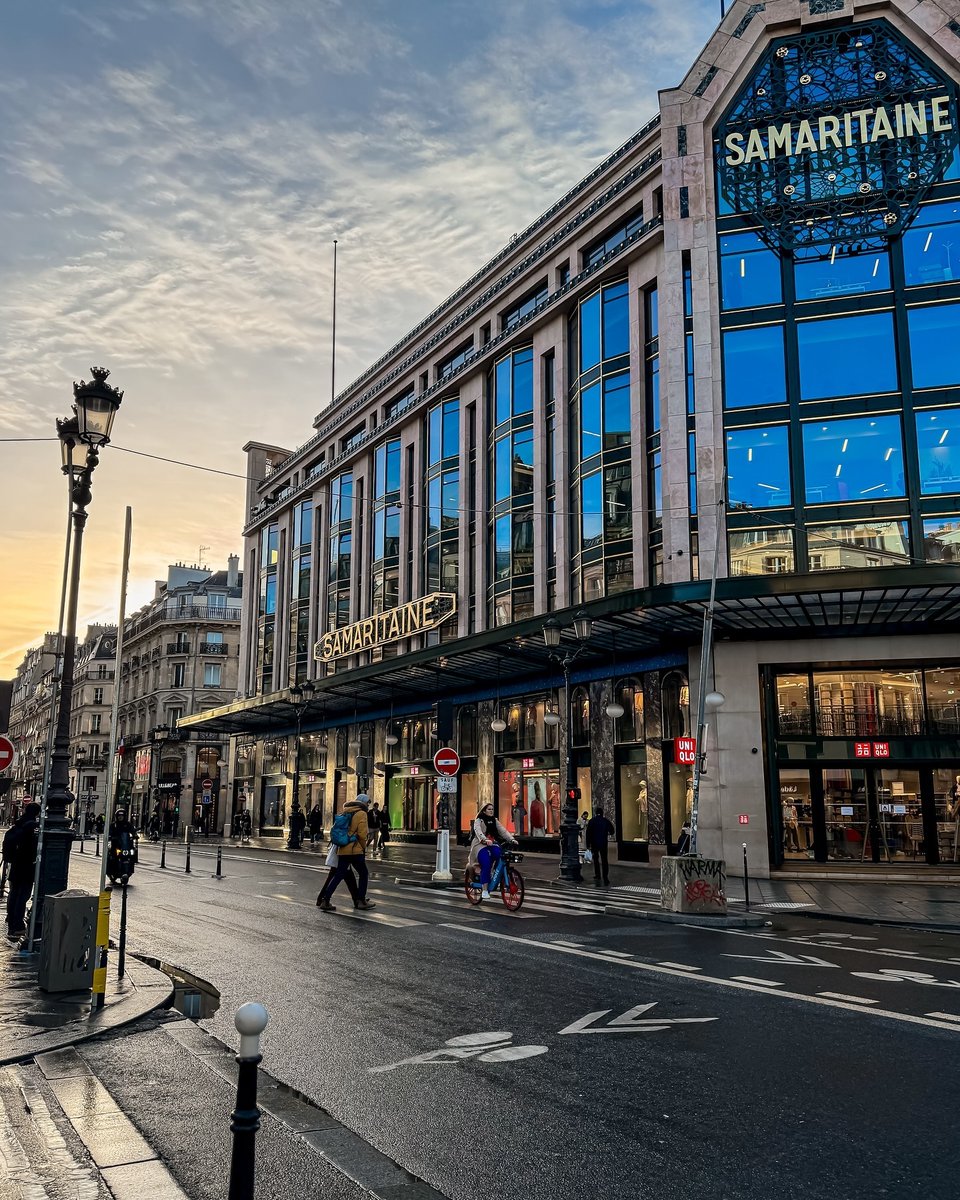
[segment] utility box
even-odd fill
[[[661,862],[661,896],[663,909],[670,912],[696,915],[725,916],[727,912],[725,863],[721,860],[704,859],[698,856],[687,855],[683,856],[664,856]]]
[[[69,890],[45,897],[43,915],[43,928],[38,977],[40,990],[53,993],[89,990],[92,986],[96,952],[97,897],[78,890]]]

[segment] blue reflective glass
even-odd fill
[[[831,398],[896,391],[899,385],[892,313],[874,313],[870,314],[797,323],[797,331],[800,365],[801,398],[805,400]]]
[[[960,279],[960,200],[926,206],[920,210],[914,223],[904,234],[902,239],[905,281],[907,285],[935,284]]]
[[[901,424],[899,415],[888,415],[805,422],[802,427],[806,503],[811,504],[856,500],[868,501],[905,495]]]
[[[960,492],[960,407],[917,411],[916,416],[919,461],[922,493],[934,495]]]
[[[662,499],[662,456],[660,451],[656,451],[650,457],[650,511],[649,515],[651,527],[659,529],[662,525],[663,504]]]
[[[960,357],[956,351],[960,341],[960,304],[952,303],[908,310],[912,370],[914,388],[960,386]]]
[[[439,405],[430,410],[428,418],[428,463],[432,465],[440,462],[441,448],[442,409]]]
[[[381,497],[385,494],[386,480],[386,445],[381,445],[375,452],[375,465],[374,494],[377,498]]]
[[[627,283],[626,282],[603,289],[603,357],[608,358],[629,354],[629,313]]]
[[[386,492],[398,491],[400,487],[401,447],[399,439],[387,443],[386,480]]]
[[[692,332],[685,335],[685,375],[687,406],[687,413],[692,416],[695,412],[695,361],[694,340]]]
[[[500,361],[496,366],[494,378],[495,396],[495,423],[499,425],[509,419],[511,401],[510,392],[511,370],[511,361],[509,357]]]
[[[580,306],[580,372],[583,373],[600,362],[600,294],[596,293]]]
[[[646,378],[647,388],[647,436],[651,435],[660,429],[660,391],[659,368],[659,355],[655,355],[648,361]]]
[[[691,517],[697,515],[697,490],[696,467],[696,438],[694,433],[688,433],[688,465],[689,487],[689,504]]]
[[[632,532],[632,477],[630,464],[624,463],[605,468],[604,475],[604,535],[607,540],[619,540],[630,536]]]
[[[603,447],[609,449],[630,444],[631,421],[630,416],[630,377],[628,372],[605,378],[603,382],[604,403],[603,408]]]
[[[786,397],[784,346],[784,330],[782,324],[729,331],[723,334],[723,355],[726,408],[732,408],[785,403]]]
[[[443,406],[443,457],[459,457],[459,400],[445,402]]]
[[[510,574],[511,532],[511,517],[507,515],[496,520],[495,525],[495,579],[501,579],[508,578]]]
[[[514,496],[524,495],[533,491],[533,431],[531,427],[514,434],[513,443],[513,473],[512,492]]]
[[[583,478],[581,488],[582,511],[581,515],[582,543],[583,549],[588,549],[602,540],[603,522],[603,487],[601,471],[597,471]]]
[[[778,303],[782,302],[780,259],[762,240],[757,233],[736,233],[720,237],[722,298],[724,308],[730,310]]]
[[[601,389],[599,383],[595,383],[581,392],[580,414],[581,420],[581,460],[585,460],[600,452],[602,445]]]
[[[731,430],[726,433],[728,505],[733,509],[776,507],[792,503],[790,472],[788,428],[784,425]]]
[[[816,247],[795,252],[794,274],[797,300],[819,300],[853,294],[862,294],[889,289],[891,285],[889,255],[886,250],[876,250],[858,254],[846,253],[842,247],[833,246],[821,257],[826,248]]]
[[[276,613],[277,593],[277,575],[273,573],[267,577],[265,588],[265,612],[267,615]]]
[[[374,515],[374,560],[378,560],[383,558],[385,553],[384,547],[385,539],[385,513],[383,509],[378,509]]]
[[[389,505],[386,510],[385,535],[385,542],[384,546],[385,554],[389,557],[396,556],[399,552],[400,526],[400,511],[397,505]]]
[[[516,353],[513,358],[513,415],[518,415],[532,412],[533,406],[533,350],[527,349]]]
[[[654,287],[645,291],[645,313],[646,335],[648,341],[657,338],[659,333],[659,320],[658,289]]]
[[[312,539],[313,517],[313,505],[311,501],[305,501],[297,508],[297,545],[302,546],[309,546]]]
[[[431,479],[428,483],[428,521],[427,530],[428,534],[437,532],[440,528],[441,506],[441,485],[440,476]]]
[[[459,471],[446,471],[442,476],[441,491],[442,525],[444,529],[456,527],[459,521]]]
[[[511,444],[509,435],[497,439],[495,446],[495,501],[506,499],[510,496],[511,478]]]

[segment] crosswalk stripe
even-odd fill
[[[373,922],[396,928],[407,928],[427,924],[425,922],[397,916],[392,916],[382,912],[359,912],[354,909],[344,909],[334,915],[353,920]]]

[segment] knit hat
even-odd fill
[[[363,807],[367,807],[370,803],[370,797],[364,793],[359,793],[355,799],[355,803]]]
[[[488,802],[483,802],[478,805],[478,816],[482,813],[486,807],[493,807],[493,802],[487,801]]]

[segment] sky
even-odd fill
[[[242,549],[244,442],[257,439],[292,449],[310,438],[312,418],[331,401],[332,240],[338,240],[336,385],[338,392],[657,111],[657,90],[680,82],[720,18],[716,0],[6,0],[0,14],[0,513],[0,677],[11,678],[26,649],[57,627],[67,506],[58,445],[55,438],[54,418],[70,415],[73,383],[103,365],[126,395],[94,478],[84,549],[78,624],[117,619],[124,508],[134,511],[128,613],[148,601],[170,562],[204,562],[216,570]]]

